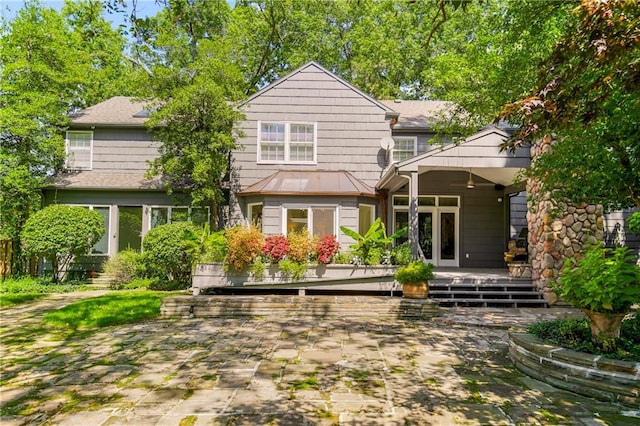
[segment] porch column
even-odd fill
[[[419,192],[418,187],[418,172],[416,171],[411,173],[409,188],[409,231],[409,239],[412,249],[412,255],[414,259],[421,258],[419,250],[419,239],[418,216],[418,196]]]

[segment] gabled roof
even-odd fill
[[[248,98],[243,104],[250,103],[254,99],[277,87],[297,74],[302,72],[310,68],[314,68],[321,72],[322,72],[329,76],[336,81],[342,84],[349,89],[355,92],[383,110],[388,117],[397,117],[397,113],[394,109],[389,107],[381,102],[363,92],[359,89],[323,67],[314,61],[310,61],[283,77],[273,82]]]
[[[492,182],[501,184],[505,186],[511,185],[515,176],[522,170],[530,166],[530,153],[528,147],[523,147],[513,152],[501,150],[500,145],[510,136],[507,132],[495,126],[491,125],[470,136],[460,143],[452,143],[445,145],[440,148],[436,147],[422,154],[391,165],[376,185],[378,189],[393,187],[407,182],[397,175],[415,172],[423,173],[432,170],[451,170],[466,171],[473,170],[474,174],[478,175]]]
[[[74,125],[96,125],[105,126],[144,127],[144,123],[149,119],[148,113],[145,109],[145,102],[135,100],[131,97],[121,96],[117,96],[87,108],[71,116],[71,120]]]
[[[260,195],[332,196],[343,195],[375,197],[376,193],[374,189],[345,171],[279,171],[239,192],[239,196]]]
[[[452,109],[453,105],[451,102],[443,101],[413,100],[382,100],[379,102],[400,114],[397,122],[394,126],[394,130],[409,129],[431,129],[435,123],[443,118]]]

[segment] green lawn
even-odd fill
[[[44,323],[53,327],[77,329],[91,328],[138,322],[154,318],[160,315],[161,299],[172,294],[168,293],[142,291],[132,291],[112,293],[76,302],[54,311],[48,312],[43,318]]]
[[[33,301],[41,298],[46,296],[48,294],[42,293],[0,293],[0,308],[4,308],[9,307],[16,305]]]

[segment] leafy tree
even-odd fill
[[[53,281],[59,281],[62,272],[66,271],[68,267],[76,256],[88,254],[92,246],[101,238],[105,231],[104,219],[99,212],[81,207],[73,207],[61,205],[51,205],[29,216],[21,233],[21,240],[25,254],[32,256],[39,256],[51,262]]]
[[[19,235],[29,215],[41,206],[40,191],[48,177],[62,169],[65,154],[62,132],[68,123],[68,113],[92,103],[100,101],[118,91],[127,74],[124,64],[119,60],[123,44],[122,37],[111,29],[100,15],[100,1],[87,1],[67,3],[64,15],[35,1],[27,1],[13,20],[0,22],[0,129],[0,234],[13,241],[13,271],[20,274],[23,270],[23,261],[19,244]]]
[[[234,125],[242,116],[235,107],[242,94],[237,89],[241,87],[240,76],[236,68],[228,63],[229,47],[222,37],[230,9],[225,0],[209,1],[180,1],[166,2],[166,7],[155,17],[144,21],[140,28],[147,39],[135,52],[140,63],[144,63],[149,74],[140,85],[149,88],[143,97],[148,100],[153,111],[147,124],[155,133],[157,139],[162,142],[159,157],[150,164],[149,175],[162,175],[165,179],[168,192],[189,193],[192,205],[210,205],[214,218],[217,218],[217,206],[223,199],[222,182],[229,169],[229,154],[236,146]]]
[[[529,175],[541,181],[548,188],[554,188],[558,196],[566,197],[576,202],[596,202],[615,207],[640,206],[640,116],[640,9],[637,0],[588,0],[581,3],[573,12],[575,18],[544,64],[533,91],[525,98],[506,106],[503,116],[521,126],[516,138],[508,144],[511,149],[532,141],[540,141],[553,146],[535,160]]]
[[[146,234],[142,242],[143,248],[142,260],[146,273],[152,277],[186,284],[190,282],[192,267],[197,258],[199,238],[199,231],[196,226],[188,222],[178,222],[159,226],[152,229]]]

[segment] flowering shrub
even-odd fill
[[[225,265],[230,269],[241,271],[251,264],[261,253],[262,248],[264,244],[264,238],[261,232],[254,226],[249,227],[237,226],[226,231],[227,246],[228,252],[225,258]]]
[[[317,241],[315,247],[315,253],[317,257],[319,263],[323,264],[327,264],[331,262],[333,258],[338,252],[340,248],[340,244],[339,243],[334,235],[322,235]]]
[[[306,263],[309,259],[313,249],[313,244],[308,234],[306,228],[297,232],[290,232],[288,236],[289,248],[288,259],[297,262]]]
[[[264,246],[262,248],[262,254],[273,263],[277,263],[283,259],[288,254],[290,249],[288,239],[283,235],[272,235],[265,238]]]

